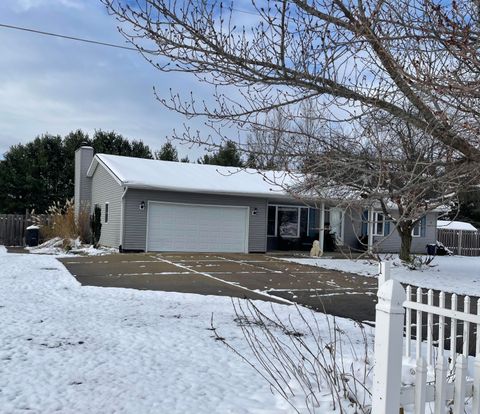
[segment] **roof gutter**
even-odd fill
[[[132,189],[136,189],[156,191],[168,191],[186,193],[214,194],[248,197],[262,198],[277,198],[294,199],[291,195],[284,193],[279,192],[277,193],[273,191],[270,193],[260,193],[250,192],[252,193],[230,191],[226,191],[207,189],[194,189],[163,186],[152,186],[139,184],[129,183],[128,186]],[[127,183],[123,184],[126,185]]]

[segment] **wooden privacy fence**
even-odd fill
[[[457,295],[446,295],[443,291],[436,295],[431,289],[426,292],[421,288],[403,287],[398,281],[389,279],[388,263],[382,263],[376,311],[374,380],[372,398],[372,414],[399,414],[400,407],[412,409],[415,414],[433,413],[442,414],[453,408],[453,414],[463,414],[465,410],[465,399],[471,399],[471,414],[480,414],[480,299],[475,305],[467,295],[463,300],[463,305],[459,307]],[[413,386],[402,384],[402,364],[415,358]],[[473,351],[469,341],[474,341]],[[450,302],[449,307],[446,303],[447,296]]]
[[[7,214],[0,214],[0,245],[13,246],[24,246],[24,241],[25,229],[31,224],[30,219],[25,216],[27,215]]]
[[[468,256],[480,256],[480,231],[461,230],[441,229],[437,229],[437,240],[441,242],[446,247],[451,250],[454,254]]]
[[[25,231],[28,226],[35,224],[42,226],[51,224],[52,217],[44,214],[38,215],[33,219],[31,215],[27,213],[26,215],[16,214],[0,214],[0,245],[11,246],[24,246],[25,242]],[[40,234],[40,242],[43,241]]]

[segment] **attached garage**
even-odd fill
[[[158,202],[148,201],[147,221],[146,250],[151,251],[176,252],[219,252],[248,253],[249,208],[242,206],[227,206]]]

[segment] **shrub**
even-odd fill
[[[49,207],[47,211],[48,218],[45,220],[38,218],[36,220],[40,225],[41,239],[51,239],[55,237],[59,237],[62,239],[75,239],[77,236],[77,232],[75,220],[74,205],[73,199],[67,199],[63,205],[58,201]]]
[[[73,199],[67,199],[64,204],[57,201],[49,207],[46,215],[36,215],[32,213],[33,222],[40,227],[40,238],[43,240],[49,240],[57,237],[64,240],[63,246],[70,246],[71,240],[79,238],[82,243],[90,243],[91,239],[90,230],[90,217],[88,205],[85,205],[80,208],[77,220],[75,220],[75,208]]]
[[[92,215],[90,219],[90,223],[92,239],[92,244],[96,247],[97,247],[101,234],[101,226],[102,228],[101,219],[101,209],[97,204],[94,209],[94,213]]]
[[[92,243],[92,234],[90,226],[90,209],[89,204],[85,204],[80,206],[78,215],[76,223],[77,229],[77,233],[82,243]]]

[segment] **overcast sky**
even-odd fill
[[[0,156],[13,144],[28,142],[38,135],[47,133],[64,135],[72,130],[81,129],[91,134],[95,129],[114,130],[129,138],[141,139],[153,149],[158,149],[172,133],[173,128],[181,129],[184,122],[188,122],[194,128],[207,132],[201,120],[188,121],[178,114],[165,110],[154,98],[151,87],[155,86],[160,94],[168,95],[170,87],[178,91],[188,92],[193,89],[202,96],[203,89],[208,96],[207,87],[198,83],[194,77],[183,74],[161,73],[150,66],[136,52],[86,44],[7,29],[0,28]],[[116,21],[108,15],[98,0],[9,0],[0,2],[0,23],[21,26],[68,35],[121,44],[125,42],[116,29]],[[189,154],[192,161],[204,151],[179,147],[181,155]]]

